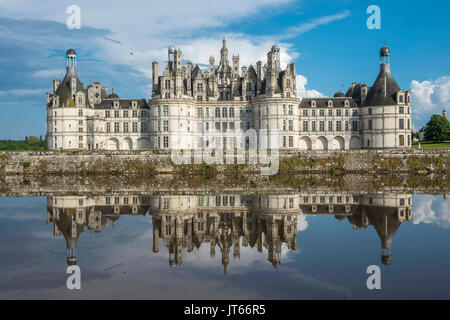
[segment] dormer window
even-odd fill
[[[316,107],[316,102],[317,101],[313,100],[311,102],[311,107]]]
[[[136,101],[132,101],[132,108],[137,108],[137,102]]]
[[[349,107],[349,100],[345,100],[344,105],[345,107]]]
[[[118,101],[114,101],[114,108],[119,108],[119,102]]]
[[[333,107],[333,102],[330,100],[328,100],[328,107]]]

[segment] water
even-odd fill
[[[288,299],[311,298],[338,299],[384,298],[389,299],[450,299],[450,218],[449,201],[441,195],[421,195],[382,193],[361,195],[329,192],[280,194],[279,195],[203,194],[185,196],[173,194],[155,195],[110,194],[91,196],[4,197],[0,199],[0,298],[71,298],[230,299]],[[81,290],[67,290],[67,264],[76,264],[81,268]],[[368,290],[366,283],[369,276],[366,272],[369,265],[378,265],[381,271],[381,290]]]

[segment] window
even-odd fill
[[[303,109],[303,116],[306,117],[308,116],[308,110],[307,109]]]
[[[163,116],[168,116],[169,114],[168,106],[166,105],[164,106],[163,107]]]
[[[203,84],[201,83],[197,83],[197,91],[203,91]]]
[[[410,129],[410,119],[407,119],[407,128]]]
[[[164,120],[163,123],[163,131],[167,132],[168,130],[169,132],[168,120]]]
[[[105,118],[110,118],[110,110],[106,110],[105,113]]]
[[[124,133],[128,133],[128,122],[124,122],[123,125],[123,131]]]
[[[135,118],[138,116],[137,111],[138,110],[133,110],[132,112],[132,116]]]
[[[201,108],[197,108],[197,116],[198,118],[202,118],[203,116],[203,109]]]
[[[83,120],[79,120],[78,124],[81,125],[83,125]]]
[[[319,116],[324,116],[324,110],[320,110],[319,112]]]
[[[333,111],[334,110],[330,109],[328,111],[328,116],[333,116]]]
[[[292,149],[293,145],[293,136],[289,136],[289,147],[291,147]]]
[[[293,131],[293,120],[289,120],[289,131]]]
[[[137,133],[137,122],[133,122],[132,125],[132,127],[133,133]]]
[[[286,147],[286,136],[283,136],[283,147]]]
[[[227,117],[227,108],[225,107],[223,108],[222,109],[222,117],[225,117],[223,118]]]
[[[165,82],[165,89],[170,89],[170,80],[165,80],[164,84]]]
[[[234,117],[235,115],[234,108],[231,107],[229,110],[229,117]]]
[[[371,115],[372,115],[372,109],[370,108],[368,108],[368,114]]]
[[[286,131],[286,120],[283,120],[283,131]]]
[[[349,131],[349,122],[347,121],[345,121],[345,131]]]
[[[356,121],[352,121],[352,131],[354,132],[358,131],[358,122]]]
[[[308,121],[303,121],[303,132],[308,132]]]
[[[399,119],[399,129],[404,129],[404,119]]]
[[[106,132],[109,133],[111,132],[111,123],[107,122],[109,123],[106,123]]]
[[[114,117],[117,118],[119,117],[119,110],[115,110],[114,113]]]
[[[345,109],[345,116],[349,116],[349,112],[348,109]]]
[[[324,125],[324,121],[320,121],[319,124],[319,131],[323,132],[324,130],[325,132]]]
[[[164,136],[163,139],[163,146],[164,148],[168,148],[169,146],[169,138],[166,136]]]
[[[312,110],[311,114],[312,112],[312,116],[314,116],[315,118],[316,114],[316,110]]]
[[[352,112],[352,116],[357,116],[358,114],[358,110],[357,109],[353,109]]]
[[[332,121],[328,121],[328,131],[333,131],[333,122]]]
[[[341,109],[337,109],[336,112],[336,116],[340,116],[338,117],[342,116],[342,110]]]
[[[83,116],[83,110],[81,109],[79,109],[78,114],[80,117]]]
[[[316,131],[316,121],[312,121],[311,131],[314,132]]]
[[[404,107],[399,107],[399,114],[404,114]]]
[[[340,121],[336,121],[336,131],[342,131],[342,122]]]
[[[288,113],[289,115],[293,115],[293,107],[294,106],[290,105],[288,107]]]
[[[372,120],[368,120],[368,130],[372,130]]]
[[[400,135],[399,138],[399,144],[400,146],[404,146],[404,135]]]
[[[220,108],[217,107],[215,110],[215,117],[220,117]]]
[[[123,116],[124,118],[128,118],[128,110],[124,110],[123,112]]]

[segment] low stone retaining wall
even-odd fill
[[[218,172],[237,171],[241,174],[248,173],[259,173],[263,164],[249,165],[247,151],[245,164],[235,165],[216,164],[210,165],[202,164],[192,165],[188,164],[177,165],[172,162],[170,152],[164,151],[117,151],[109,152],[105,151],[95,152],[45,151],[43,152],[0,152],[0,176],[15,174],[33,175],[38,174],[135,174],[152,175],[164,173],[174,174],[198,171],[207,171],[211,168]],[[310,151],[302,152],[284,151],[280,152],[279,172],[326,173],[389,173],[429,173],[433,172],[447,174],[449,170],[450,150],[418,150],[414,149],[400,150],[359,150],[337,151]]]

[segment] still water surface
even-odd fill
[[[449,201],[442,195],[381,194],[372,195],[296,193],[298,194],[249,196],[237,194],[209,195],[125,195],[0,198],[0,298],[58,298],[217,299],[294,299],[309,298],[342,299],[380,298],[395,299],[450,299],[450,218]],[[67,264],[77,264],[81,269],[81,290],[67,290]],[[366,268],[377,264],[381,269],[381,290],[368,290]]]

